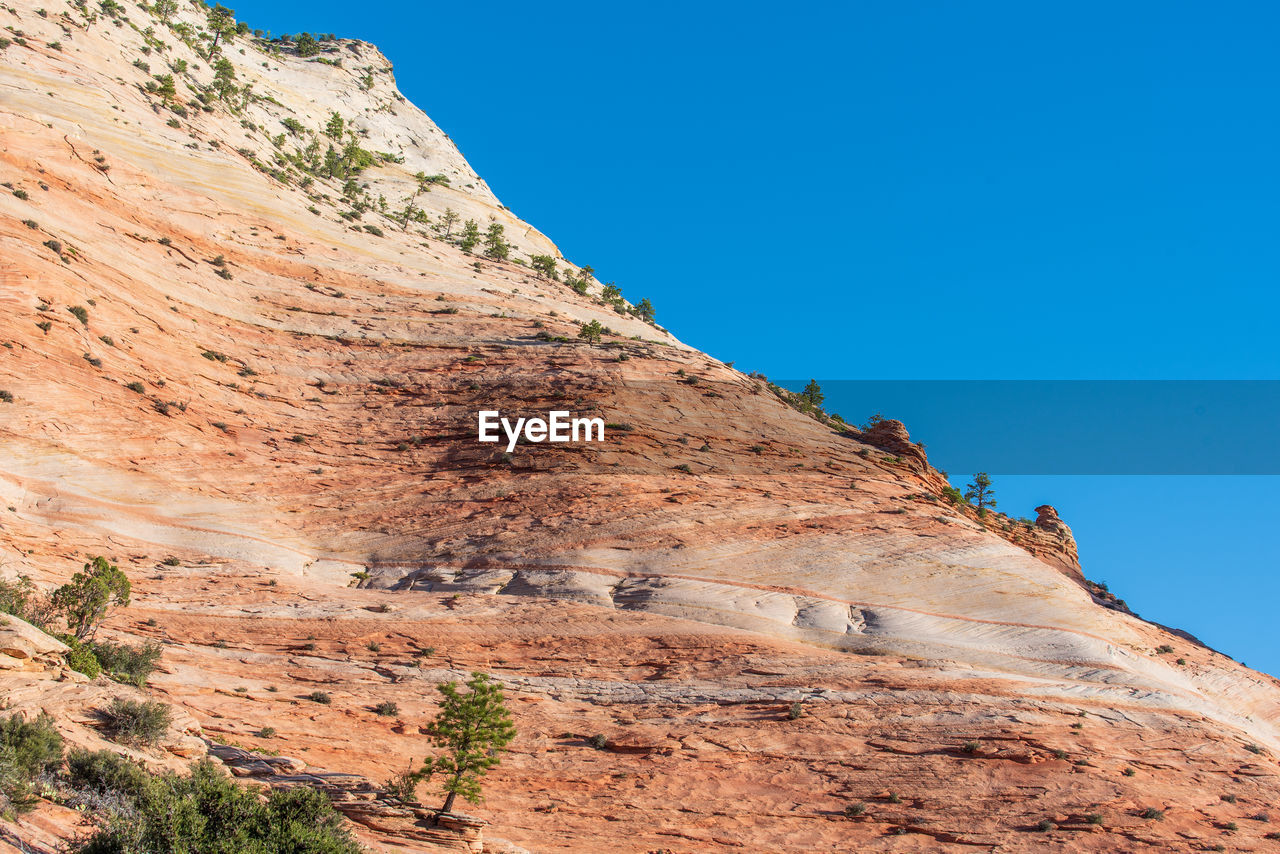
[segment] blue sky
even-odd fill
[[[393,60],[402,90],[441,125],[506,204],[555,240],[567,257],[657,305],[659,320],[688,342],[741,367],[780,377],[971,379],[1273,379],[1280,376],[1280,349],[1274,345],[1280,281],[1280,117],[1273,108],[1280,67],[1274,40],[1280,12],[1271,4],[1160,2],[1046,4],[1009,3],[602,3],[366,4],[256,0],[229,4],[252,26],[280,32],[319,31],[373,41]],[[1020,515],[1042,501],[1057,504],[1078,535],[1088,575],[1104,579],[1146,617],[1188,629],[1252,666],[1280,674],[1280,654],[1269,633],[1275,596],[1275,478],[1006,478],[1002,506]]]

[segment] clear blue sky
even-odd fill
[[[676,335],[720,358],[781,378],[1176,379],[1280,379],[1275,324],[1280,312],[1280,119],[1273,102],[1280,85],[1279,7],[1261,3],[829,3],[463,4],[292,2],[231,2],[249,25],[280,32],[319,31],[376,42],[393,61],[402,90],[441,125],[509,207],[553,238],[572,261],[591,264],[633,299],[648,296]],[[1002,507],[1020,515],[1042,501],[1056,504],[1077,533],[1088,575],[1105,579],[1144,616],[1188,629],[1252,666],[1280,674],[1280,651],[1271,632],[1276,594],[1276,478],[1020,478],[998,481]]]

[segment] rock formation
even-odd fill
[[[187,736],[295,757],[305,768],[260,758],[265,777],[345,775],[367,818],[360,838],[375,851],[420,851],[439,847],[412,810],[381,802],[379,783],[423,756],[436,682],[484,669],[508,685],[520,735],[486,787],[484,843],[539,851],[888,850],[1177,850],[1262,847],[1271,825],[1259,818],[1280,795],[1276,681],[1099,601],[1082,577],[1071,532],[1045,507],[1035,524],[976,514],[940,493],[946,483],[895,421],[858,435],[800,412],[756,380],[682,344],[562,257],[549,239],[508,212],[441,131],[396,90],[388,62],[369,44],[339,41],[314,58],[241,34],[222,50],[233,79],[206,57],[199,9],[184,5],[168,25],[141,8],[15,1],[0,11],[9,44],[0,51],[0,391],[0,532],[6,578],[23,574],[52,587],[97,553],[111,557],[134,579],[134,603],[107,621],[109,637],[159,640],[166,650],[153,690],[190,717]],[[65,707],[68,732],[112,683],[85,683],[48,670],[59,650],[16,630],[1,677],[14,708]],[[474,440],[480,408],[525,415],[563,408],[608,422],[604,443],[520,445],[512,453]],[[50,806],[0,835],[42,844],[77,827]],[[500,225],[507,253],[457,245],[459,227]],[[598,347],[576,338],[591,320],[607,328]],[[536,271],[532,256],[552,256],[559,276]]]

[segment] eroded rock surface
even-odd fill
[[[955,506],[940,493],[945,482],[896,421],[857,436],[798,413],[762,383],[686,346],[607,299],[593,278],[585,294],[526,265],[555,246],[504,208],[437,127],[396,92],[387,61],[368,44],[342,41],[320,64],[240,37],[224,52],[251,98],[209,99],[209,61],[139,7],[110,14],[16,0],[0,24],[26,34],[0,53],[0,256],[0,432],[0,526],[7,578],[21,572],[51,587],[97,553],[112,557],[135,581],[135,603],[108,622],[113,637],[160,640],[166,651],[155,686],[208,736],[295,757],[302,771],[256,758],[262,779],[310,773],[354,775],[372,788],[423,755],[436,682],[485,669],[508,683],[521,735],[478,808],[493,835],[536,851],[889,850],[1128,850],[1227,847],[1264,851],[1269,824],[1255,818],[1276,802],[1279,694],[1275,680],[1103,603],[1085,586],[1069,529],[1046,510],[1028,524]],[[74,733],[108,687],[48,676],[56,652],[16,630],[1,661],[6,694],[24,709],[55,705]],[[429,222],[353,210],[344,180],[305,173],[300,164],[335,112],[377,158],[358,178],[394,212],[411,200]],[[474,441],[478,408],[525,416],[562,408],[608,421],[604,443],[503,448]],[[513,261],[466,253],[433,227],[445,212],[504,226]],[[377,796],[361,839],[390,851],[429,850],[428,841],[382,827]],[[146,88],[181,59],[173,102]],[[610,327],[599,347],[575,338],[591,319]],[[416,171],[450,179],[415,195]],[[394,699],[402,714],[387,720],[371,708]],[[183,7],[176,20],[199,27],[197,9]],[[315,689],[333,694],[332,707],[305,699]]]

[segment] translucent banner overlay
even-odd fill
[[[1280,381],[897,381],[819,380],[827,413],[838,413],[850,424],[861,425],[874,413],[903,422],[914,441],[923,442],[932,465],[953,473],[1133,475],[1280,475]],[[779,382],[792,391],[801,391],[809,380]]]

